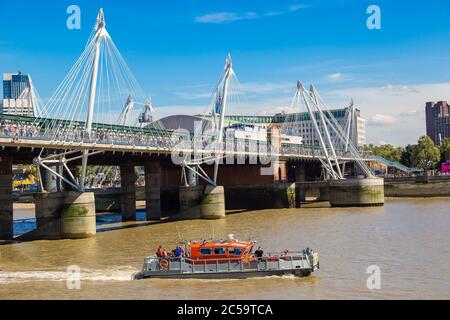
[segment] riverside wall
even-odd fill
[[[386,178],[384,185],[385,197],[445,197],[450,196],[450,176],[432,176],[430,177],[416,177],[394,178]]]

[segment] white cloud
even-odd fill
[[[185,92],[175,92],[176,95],[183,99],[190,100],[207,99],[212,97],[212,92],[201,92],[197,93]]]
[[[394,124],[397,121],[396,118],[390,115],[386,114],[376,114],[370,118],[368,124],[371,125],[378,125],[382,126]]]
[[[203,114],[207,111],[208,107],[207,103],[203,105],[190,105],[186,104],[186,105],[181,104],[173,105],[163,105],[156,107],[158,108],[155,107],[156,118],[159,119],[167,116],[176,115],[188,115]]]
[[[340,89],[321,89],[321,85],[316,87],[329,108],[341,108],[348,105],[349,100],[353,98],[356,107],[361,110],[361,116],[368,120],[367,137],[369,143],[378,143],[385,140],[395,145],[405,145],[409,143],[416,143],[418,138],[425,133],[425,103],[429,101],[450,100],[450,82],[447,83],[438,83],[407,85],[395,85],[391,84],[375,87],[349,87]],[[249,82],[240,84],[244,93],[248,99],[239,100],[239,109],[234,108],[231,112],[242,114],[260,114],[267,115],[285,111],[286,113],[306,111],[290,107],[295,89],[295,83],[284,81],[278,82]],[[204,86],[202,92],[196,94],[199,98],[204,97],[203,108],[188,106],[178,108],[177,112],[185,114],[203,113],[208,107],[209,101],[214,84]]]
[[[335,73],[331,74],[327,77],[331,80],[336,81],[342,79],[343,75],[340,73]]]
[[[294,93],[295,89],[295,82],[248,82],[244,83],[240,83],[240,88],[233,87],[236,94],[243,94],[248,96],[261,95],[268,95],[285,94],[290,95]],[[175,92],[176,95],[183,99],[190,100],[195,100],[202,99],[206,101],[212,97],[214,85],[210,84],[211,85],[202,87],[203,91],[195,92]],[[207,91],[209,87],[210,91]]]
[[[230,22],[260,18],[265,17],[270,17],[282,15],[287,13],[299,11],[300,10],[311,6],[299,4],[290,6],[287,10],[276,11],[272,11],[265,13],[245,12],[247,13],[227,12],[220,12],[210,13],[205,15],[199,16],[194,18],[194,22],[201,23],[205,23],[220,24]]]
[[[249,94],[275,94],[292,93],[295,87],[295,83],[291,82],[268,82],[264,83],[260,82],[249,82],[247,83],[242,83],[241,86],[244,93]]]
[[[382,88],[382,89],[393,92],[401,93],[406,92],[416,92],[417,94],[418,90],[416,88],[404,85],[395,85],[389,84],[383,87]]]
[[[293,12],[306,8],[311,7],[308,5],[299,4],[297,5],[292,5],[289,7],[289,11]]]
[[[419,137],[425,133],[425,116],[424,111],[426,101],[450,100],[450,83],[431,83],[429,84],[403,85],[389,85],[378,87],[370,87],[350,88],[335,90],[323,91],[322,95],[327,103],[331,106],[341,106],[346,104],[350,98],[354,99],[356,107],[361,110],[361,116],[369,120],[370,125],[367,129],[368,142],[376,142],[384,140],[388,140],[397,145],[404,145],[410,143],[415,143]],[[390,125],[385,124],[391,120],[381,117],[377,117],[377,115],[388,115],[396,119],[395,123]],[[375,123],[370,121],[373,117],[375,117]],[[385,123],[382,125],[383,119]]]
[[[248,12],[244,14],[240,14],[232,12],[221,12],[217,13],[213,13],[201,16],[195,18],[194,21],[200,23],[208,23],[219,24],[227,22],[232,22],[242,20],[250,19],[254,19],[258,17],[256,13],[250,12]]]
[[[421,115],[423,115],[424,110],[407,110],[409,111],[401,112],[399,115],[402,117],[415,117]]]

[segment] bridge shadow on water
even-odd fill
[[[164,224],[169,223],[187,220],[192,220],[199,219],[199,217],[188,217],[181,214],[174,214],[163,216],[161,220],[157,220],[149,221],[146,220],[146,211],[138,209],[136,215],[136,221],[123,222],[122,217],[120,213],[116,213],[104,214],[97,216],[97,233],[100,233],[127,229],[144,227],[152,225]],[[249,209],[240,209],[238,210],[231,210],[227,211],[227,215],[230,215],[254,211]]]
[[[137,209],[136,214],[136,221],[131,221],[127,222],[122,221],[122,217],[121,213],[112,213],[98,214],[96,218],[96,232],[99,233],[124,229],[142,227],[169,222],[178,221],[178,219],[172,219],[169,217],[164,217],[159,221],[146,221],[146,214],[145,210]],[[38,239],[34,237],[37,230],[37,221],[34,217],[30,219],[26,219],[14,220],[13,227],[14,240],[0,240],[0,246],[5,245],[42,240],[62,240],[57,238],[53,239],[52,238]]]
[[[96,232],[101,233],[128,229],[137,228],[186,220],[193,220],[201,218],[199,217],[190,217],[179,214],[172,213],[163,217],[159,220],[147,221],[145,209],[136,209],[136,221],[123,221],[122,216],[120,212],[98,214],[96,218]],[[10,240],[0,241],[0,246],[24,242],[36,241],[45,239],[39,239],[33,238],[33,234],[37,231],[37,223],[35,219],[14,220],[14,239]],[[329,202],[307,201],[302,203],[302,207],[311,208],[320,208],[329,207]],[[232,215],[255,211],[259,209],[233,209],[226,212],[227,216]],[[56,238],[54,239],[46,239],[48,240],[61,240]]]
[[[146,221],[146,211],[138,209],[136,213],[136,221],[122,221],[122,217],[121,213],[111,213],[98,215],[96,219],[97,223],[97,233],[101,233],[105,232],[121,230],[126,229],[136,228],[159,224],[166,223],[170,220],[168,217],[163,217],[162,220]]]

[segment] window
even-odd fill
[[[228,249],[229,254],[237,256],[241,255],[242,251],[242,249],[235,248],[231,249],[232,248]]]
[[[214,250],[214,254],[217,255],[223,255],[227,252],[225,252],[225,248],[215,248]]]
[[[204,255],[211,255],[212,250],[209,248],[201,248],[200,251],[201,254]]]

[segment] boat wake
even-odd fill
[[[216,279],[210,278],[206,279],[194,278],[168,278],[164,279],[158,278],[145,279],[145,281],[152,282],[159,282],[163,281],[172,282],[193,282],[191,283],[200,282],[210,283],[217,282],[226,282],[259,281],[265,281],[273,279],[280,280],[302,280],[304,279],[291,274],[287,275],[273,275],[267,276],[251,277],[243,279],[235,278]]]
[[[38,281],[68,281],[78,279],[81,281],[132,281],[134,273],[138,271],[135,267],[118,267],[99,270],[91,269],[81,269],[79,275],[65,271],[38,271],[0,272],[0,284],[20,283]]]

